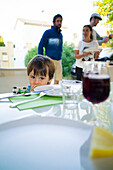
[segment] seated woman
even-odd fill
[[[45,85],[50,84],[51,81],[54,75],[55,69],[54,63],[52,61],[49,57],[40,55],[36,55],[36,56],[32,58],[29,62],[27,66],[27,72],[29,79],[30,85],[28,85],[27,89],[30,91],[34,91],[34,89],[35,87]]]
[[[80,41],[76,47],[75,48],[75,52],[76,66],[76,70],[77,80],[82,80],[83,65],[84,61],[93,61],[99,57],[99,52],[94,52],[94,54],[90,52],[85,52],[84,50],[87,48],[98,48],[99,46],[97,41],[96,40],[92,40],[92,27],[90,25],[87,25],[83,26],[83,32],[84,40]]]

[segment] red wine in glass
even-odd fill
[[[83,76],[83,94],[86,99],[94,104],[97,104],[104,101],[108,98],[110,91],[110,79],[109,75],[104,75],[90,74],[86,75],[88,76]]]

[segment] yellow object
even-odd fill
[[[113,156],[113,135],[112,133],[108,131],[103,128],[99,127],[94,127],[94,130],[92,136],[91,142],[90,153],[90,157],[93,158],[106,157]]]
[[[1,35],[0,38],[0,42],[3,42],[3,39]]]

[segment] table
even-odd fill
[[[79,97],[80,102],[79,102],[78,106],[74,111],[73,113],[70,109],[70,111],[67,115],[63,109],[63,105],[62,104],[50,106],[31,109],[20,111],[16,108],[11,108],[8,106],[12,103],[7,99],[1,100],[0,103],[0,124],[17,119],[24,117],[35,116],[49,116],[63,118],[76,120],[85,122],[86,123],[93,123],[91,122],[92,116],[92,104],[91,104],[85,99],[84,98],[82,94]],[[113,94],[110,94],[110,97],[104,102],[99,104],[98,107],[98,121],[99,121],[101,125],[110,130],[113,131],[113,102],[110,102],[111,98],[112,95],[113,97]],[[0,94],[0,97],[4,95],[5,94]],[[112,87],[113,89],[113,86]]]
[[[44,107],[37,108],[31,109],[20,111],[16,108],[11,108],[9,107],[11,103],[8,99],[3,99],[5,100],[1,100],[0,103],[0,124],[11,121],[17,119],[19,119],[23,117],[36,116],[57,116],[61,117],[60,116],[62,112],[62,105],[56,105]],[[4,96],[4,94],[0,94],[0,97]],[[11,93],[7,94],[9,95],[13,94]]]
[[[113,158],[105,159],[97,159],[92,161],[89,157],[90,135],[93,129],[93,126],[89,124],[83,124],[82,122],[92,123],[90,121],[92,114],[92,105],[83,98],[81,93],[78,106],[73,115],[64,113],[62,104],[58,105],[32,109],[20,111],[16,108],[9,108],[10,103],[7,99],[0,101],[0,127],[2,127],[2,132],[0,128],[0,138],[1,136],[0,145],[0,166],[3,170],[7,169],[16,170],[23,170],[38,169],[43,170],[47,169],[52,170],[66,170],[70,169],[72,170],[76,169],[81,170],[87,169],[98,170],[96,169],[103,170],[112,169],[113,165]],[[98,111],[101,111],[101,114],[98,113],[98,118],[100,122],[105,127],[110,130],[113,130],[113,102],[110,102],[111,96],[104,102],[98,106]],[[80,121],[74,121],[78,119]]]

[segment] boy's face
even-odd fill
[[[49,78],[49,76],[47,73],[46,77],[41,75],[34,75],[34,70],[32,70],[29,75],[29,80],[31,88],[31,92],[32,90],[33,92],[35,87],[49,84],[51,81]]]

